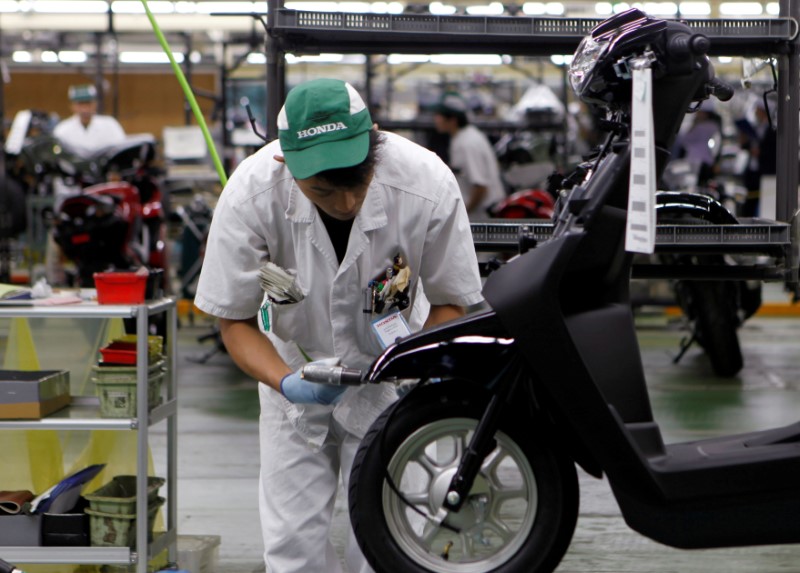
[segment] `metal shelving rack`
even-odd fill
[[[165,402],[149,411],[148,396],[148,336],[137,336],[137,414],[135,418],[100,418],[98,397],[74,396],[71,405],[57,413],[39,420],[0,420],[0,431],[8,429],[44,430],[132,430],[138,433],[137,447],[136,514],[136,544],[134,548],[120,547],[0,547],[4,559],[16,563],[111,565],[136,565],[136,573],[147,573],[148,560],[168,548],[170,561],[175,563],[177,556],[177,414],[176,337],[177,323],[176,304],[173,299],[166,298],[139,305],[101,305],[89,302],[60,306],[0,306],[0,318],[135,318],[137,333],[148,333],[148,317],[166,312],[167,319],[166,348],[168,366]],[[167,424],[167,531],[155,535],[153,541],[148,543],[147,496],[147,483],[149,427],[164,420]]]
[[[513,55],[542,56],[574,52],[580,41],[601,20],[586,18],[450,16],[423,14],[386,15],[300,11],[283,8],[279,0],[269,0],[266,43],[267,69],[267,139],[277,138],[276,119],[285,94],[285,53],[318,53],[325,52],[375,54],[396,53],[414,54],[447,53],[492,53]],[[770,55],[778,58],[778,118],[798,118],[800,111],[800,37],[798,33],[800,3],[780,0],[780,18],[686,19],[688,25],[711,40],[711,55],[748,56]],[[798,290],[798,261],[800,257],[800,229],[795,217],[798,205],[798,142],[800,127],[797,121],[778,121],[777,221],[753,220],[746,235],[730,231],[716,244],[717,250],[757,252],[762,248],[776,256],[777,266],[769,276],[771,280],[784,280],[792,290]],[[679,228],[667,229],[659,227],[657,243],[674,251],[697,249],[697,237]],[[490,242],[495,246],[526,231],[515,222],[500,231],[498,225],[488,223],[483,235],[488,238],[493,227],[501,234],[484,241],[476,235],[476,248],[487,250]],[[758,238],[754,247],[753,236],[770,238],[765,242]]]

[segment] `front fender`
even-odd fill
[[[451,378],[461,378],[488,382],[492,380],[502,366],[506,364],[513,347],[514,340],[509,338],[498,338],[482,335],[464,335],[448,340],[435,341],[415,347],[399,346],[391,347],[375,361],[367,374],[366,380],[372,383],[408,379]]]
[[[701,220],[716,224],[738,224],[738,219],[718,201],[712,197],[703,194],[677,191],[663,191],[656,194],[656,215],[659,223],[663,222],[677,215],[688,215]]]

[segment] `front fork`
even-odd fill
[[[479,422],[461,459],[458,467],[452,478],[442,506],[449,511],[458,512],[466,500],[486,456],[496,448],[496,441],[494,437],[499,427],[502,416],[506,410],[505,406],[514,392],[521,377],[517,358],[511,360],[498,374],[489,386],[493,389],[493,394]]]
[[[466,499],[485,458],[496,446],[495,434],[499,426],[500,418],[504,404],[502,399],[496,395],[493,395],[486,410],[481,418],[461,460],[456,472],[451,480],[443,505],[448,510],[458,512]]]

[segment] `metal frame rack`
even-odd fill
[[[324,52],[378,54],[392,53],[427,54],[441,51],[464,53],[493,53],[513,55],[540,56],[573,52],[581,40],[600,20],[586,18],[445,16],[411,14],[391,15],[299,11],[282,8],[279,0],[269,0],[266,45],[267,65],[267,139],[277,138],[276,121],[285,92],[285,53],[319,53]],[[684,226],[658,227],[657,248],[679,251],[715,250],[729,252],[763,252],[776,256],[776,267],[767,272],[754,268],[752,278],[782,280],[795,291],[798,287],[798,260],[800,256],[800,232],[795,216],[798,205],[798,141],[800,126],[798,121],[778,121],[778,158],[776,221],[757,219],[745,222],[746,233],[723,229],[715,240],[702,241]],[[689,19],[687,25],[711,39],[711,55],[752,56],[775,56],[778,61],[778,118],[797,118],[800,113],[800,38],[798,34],[800,3],[780,0],[780,17],[763,19]],[[529,228],[532,222],[500,224],[472,224],[477,249],[509,248],[510,233],[515,239]],[[542,225],[535,224],[536,233],[546,233]]]
[[[148,401],[148,336],[137,336],[137,412],[135,418],[102,418],[99,414],[99,398],[88,396],[73,396],[71,406],[41,420],[0,421],[0,430],[125,430],[137,432],[136,526],[136,544],[134,548],[120,547],[0,547],[3,558],[13,563],[136,565],[136,573],[147,573],[148,560],[168,548],[170,562],[175,562],[177,557],[177,417],[176,330],[177,324],[176,303],[172,298],[150,301],[143,305],[100,305],[90,302],[61,306],[0,307],[0,318],[75,318],[84,319],[115,318],[135,318],[137,334],[147,333],[149,316],[165,313],[167,318],[166,349],[168,366],[165,402],[150,411]],[[167,531],[155,535],[153,541],[148,544],[148,529],[147,484],[149,427],[163,421],[167,422]]]

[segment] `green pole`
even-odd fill
[[[227,177],[219,157],[214,143],[196,99],[181,69],[175,60],[168,43],[149,8],[147,0],[141,0],[143,6],[156,36],[169,61],[189,103],[203,134],[221,183],[224,187],[227,183]]]

